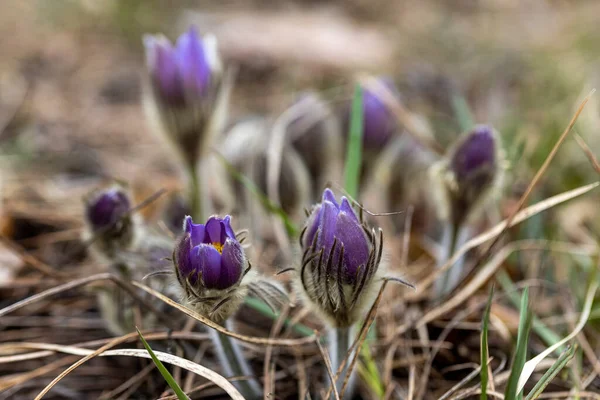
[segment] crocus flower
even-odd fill
[[[368,150],[379,150],[383,148],[398,129],[398,125],[396,117],[383,99],[382,94],[374,89],[363,87],[363,145]],[[377,78],[378,86],[384,87],[395,96],[399,98],[398,93],[392,81],[386,78]],[[350,125],[351,111],[352,105],[350,103],[347,108],[345,122],[345,130],[347,133]]]
[[[473,213],[481,202],[496,184],[501,174],[501,155],[497,135],[491,126],[479,125],[461,137],[449,153],[447,163],[447,187],[450,203],[450,217],[455,224],[460,224]]]
[[[166,135],[176,146],[188,163],[194,163],[201,153],[212,115],[221,79],[221,68],[214,37],[208,36],[201,38],[195,28],[191,27],[187,32],[181,35],[174,46],[165,37],[145,35],[144,39],[149,77],[150,95],[146,97],[146,109],[151,119],[160,127],[160,131]]]
[[[176,250],[177,254],[177,273],[181,280],[188,280],[192,286],[199,286],[205,289],[213,289],[222,290],[230,288],[238,283],[247,265],[244,252],[233,231],[230,224],[230,215],[224,218],[212,217],[204,224],[194,224],[190,216],[185,218],[184,227],[185,233]]]
[[[372,291],[371,281],[378,268],[382,254],[382,236],[362,223],[344,196],[339,204],[331,190],[327,189],[323,193],[322,202],[314,206],[301,236],[301,242],[304,253],[301,268],[299,272],[301,287],[308,299],[323,316],[335,326],[342,327],[352,325],[362,314],[365,298],[371,298],[366,294]]]
[[[98,254],[114,261],[114,259],[120,251],[129,249],[133,245],[136,235],[136,223],[134,217],[130,212],[131,203],[128,196],[122,188],[118,187],[113,187],[106,189],[98,190],[90,194],[85,200],[85,213],[86,229],[84,233],[84,239],[91,241],[92,247]]]

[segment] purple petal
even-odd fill
[[[342,203],[341,201],[340,211],[345,213],[352,217],[356,222],[360,224],[360,222],[354,210],[349,202],[346,197],[342,197]]]
[[[156,41],[154,47],[154,62],[151,71],[155,86],[158,90],[159,94],[163,101],[174,106],[183,104],[184,100],[184,94],[182,88],[182,84],[177,65],[174,50],[167,41]]]
[[[337,207],[335,208],[339,208],[339,206],[336,200],[334,193],[328,188],[326,188],[323,193],[322,200],[323,202],[328,201],[332,203]]]
[[[197,272],[191,263],[190,258],[190,252],[192,248],[191,243],[190,235],[186,233],[181,238],[176,245],[174,252],[174,262],[176,267],[179,271],[180,275],[184,278],[189,278],[190,282],[194,285],[197,281],[198,276]]]
[[[231,217],[228,215],[227,214],[223,220],[223,224],[227,237],[231,238],[232,239],[236,239],[235,233],[232,228],[231,225],[230,220],[231,222]]]
[[[231,239],[227,239],[223,247],[221,259],[222,264],[221,275],[219,281],[220,286],[219,289],[224,289],[232,286],[240,279],[245,262],[243,249],[237,241]]]
[[[314,206],[307,221],[306,226],[306,231],[304,235],[303,245],[306,247],[311,246],[314,239],[315,235],[318,230],[320,226],[320,222],[322,218],[322,206],[320,203]]]
[[[209,84],[211,71],[210,66],[206,58],[203,46],[202,40],[199,36],[195,27],[191,27],[188,31],[179,37],[176,48],[178,68],[185,88],[192,93],[199,96],[204,93]]]
[[[194,269],[195,270],[201,272],[202,282],[203,286],[209,289],[218,288],[221,274],[221,255],[213,246],[206,244],[200,244],[192,249],[191,254],[191,263]]]
[[[335,233],[337,238],[344,246],[344,259],[346,274],[347,278],[352,282],[352,279],[355,278],[359,267],[366,265],[370,253],[368,239],[362,228],[352,216],[344,212],[340,212],[336,220]]]
[[[223,244],[225,241],[225,228],[223,224],[221,219],[217,217],[210,217],[206,224],[206,234],[204,239],[204,243],[216,243]]]
[[[336,228],[336,221],[339,211],[335,205],[329,201],[323,201],[322,205],[321,218],[319,225],[319,236],[317,246],[324,248],[325,255],[328,255],[330,250],[333,245]]]
[[[205,235],[205,225],[201,224],[194,224],[192,218],[188,215],[185,220],[184,225],[185,232],[190,233],[192,246],[195,246],[203,243]]]

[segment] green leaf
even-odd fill
[[[480,357],[481,373],[480,371],[481,385],[481,389],[480,400],[487,400],[487,388],[489,379],[488,368],[488,360],[489,356],[488,349],[488,338],[489,320],[494,290],[493,286],[490,291],[487,303],[482,322]]]
[[[363,98],[362,87],[356,83],[352,106],[349,137],[344,172],[344,188],[351,197],[356,197],[358,192],[362,159],[363,116]]]
[[[529,308],[529,301],[528,288],[525,288],[521,299],[520,316],[517,340],[517,347],[514,355],[509,378],[505,391],[505,400],[513,400],[522,399],[522,392],[518,396],[517,392],[518,382],[527,357],[527,349],[528,339],[531,328],[532,318],[532,314]]]
[[[179,400],[189,400],[189,398],[183,391],[176,382],[173,377],[162,363],[156,356],[149,345],[144,338],[142,334],[136,326],[137,332],[143,344],[150,355],[154,363],[158,369],[165,380],[174,392]]]
[[[540,396],[546,387],[552,380],[566,365],[575,355],[576,346],[569,346],[559,357],[551,367],[544,374],[527,396],[525,400],[531,400],[535,399]]]

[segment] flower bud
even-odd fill
[[[327,189],[323,192],[322,202],[314,206],[301,236],[301,245],[304,251],[299,275],[302,291],[318,312],[336,327],[349,327],[361,317],[368,300],[374,292],[372,281],[382,258],[382,234],[380,229],[378,234],[360,221],[347,199],[343,197],[340,205],[336,200],[331,190]]]
[[[235,311],[243,299],[246,292],[237,290],[243,277],[249,270],[249,265],[242,247],[230,225],[230,215],[223,218],[213,216],[204,224],[194,224],[192,218],[188,216],[184,222],[184,234],[177,242],[173,256],[175,267],[175,273],[188,301],[198,308],[199,312],[218,321],[224,320]]]
[[[202,152],[221,81],[221,68],[214,37],[210,36],[201,38],[195,28],[191,27],[188,31],[179,37],[175,46],[162,36],[144,36],[150,85],[150,96],[146,96],[146,109],[149,115],[182,155],[186,163],[195,163]]]
[[[363,146],[368,150],[379,150],[383,148],[398,129],[398,123],[396,117],[383,99],[383,95],[376,90],[377,88],[363,87],[363,96],[362,100],[363,116]],[[377,79],[379,85],[384,87],[398,98],[400,98],[392,80],[384,78]],[[350,125],[352,104],[350,103],[346,111],[344,131],[347,135]]]
[[[86,234],[87,238],[92,240],[93,248],[106,257],[113,260],[120,250],[127,250],[133,245],[135,237],[135,223],[130,211],[131,203],[126,193],[121,188],[111,188],[106,190],[97,191],[91,194],[85,201],[85,217],[87,226],[87,230]]]
[[[503,158],[497,134],[492,127],[485,125],[479,125],[469,132],[462,136],[450,150],[442,165],[443,171],[443,184],[447,197],[448,209],[447,214],[453,224],[458,225],[463,223],[478,210],[491,191],[501,180]]]

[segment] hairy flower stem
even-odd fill
[[[334,328],[329,331],[329,339],[328,341],[333,373],[335,374],[346,357],[353,342],[353,330],[351,326],[346,328]],[[352,398],[355,374],[353,370],[345,390],[344,399]],[[348,361],[341,372],[336,382],[336,387],[339,393],[341,392],[344,380],[348,370],[349,361]],[[332,399],[335,397],[332,393]],[[328,376],[326,380],[330,380]]]
[[[209,329],[210,335],[215,348],[215,351],[224,372],[224,376],[227,378],[235,376],[253,376],[252,371],[249,365],[245,359],[238,343],[229,336],[223,334],[213,329]],[[261,386],[256,378],[237,381],[233,383],[245,399],[250,400],[257,400],[263,398]],[[231,328],[230,323],[226,322],[225,325],[229,330]]]
[[[205,213],[202,194],[202,189],[200,179],[199,166],[198,162],[194,164],[189,166],[188,169],[188,190],[189,200],[193,218],[201,220],[205,218],[204,213]]]
[[[458,248],[464,244],[468,237],[468,228],[461,224],[449,223],[445,225],[442,241],[444,252],[438,261],[438,267],[442,266],[451,258]],[[459,284],[464,268],[465,258],[461,257],[445,272],[438,279],[435,286],[436,297],[440,299],[448,294]]]

